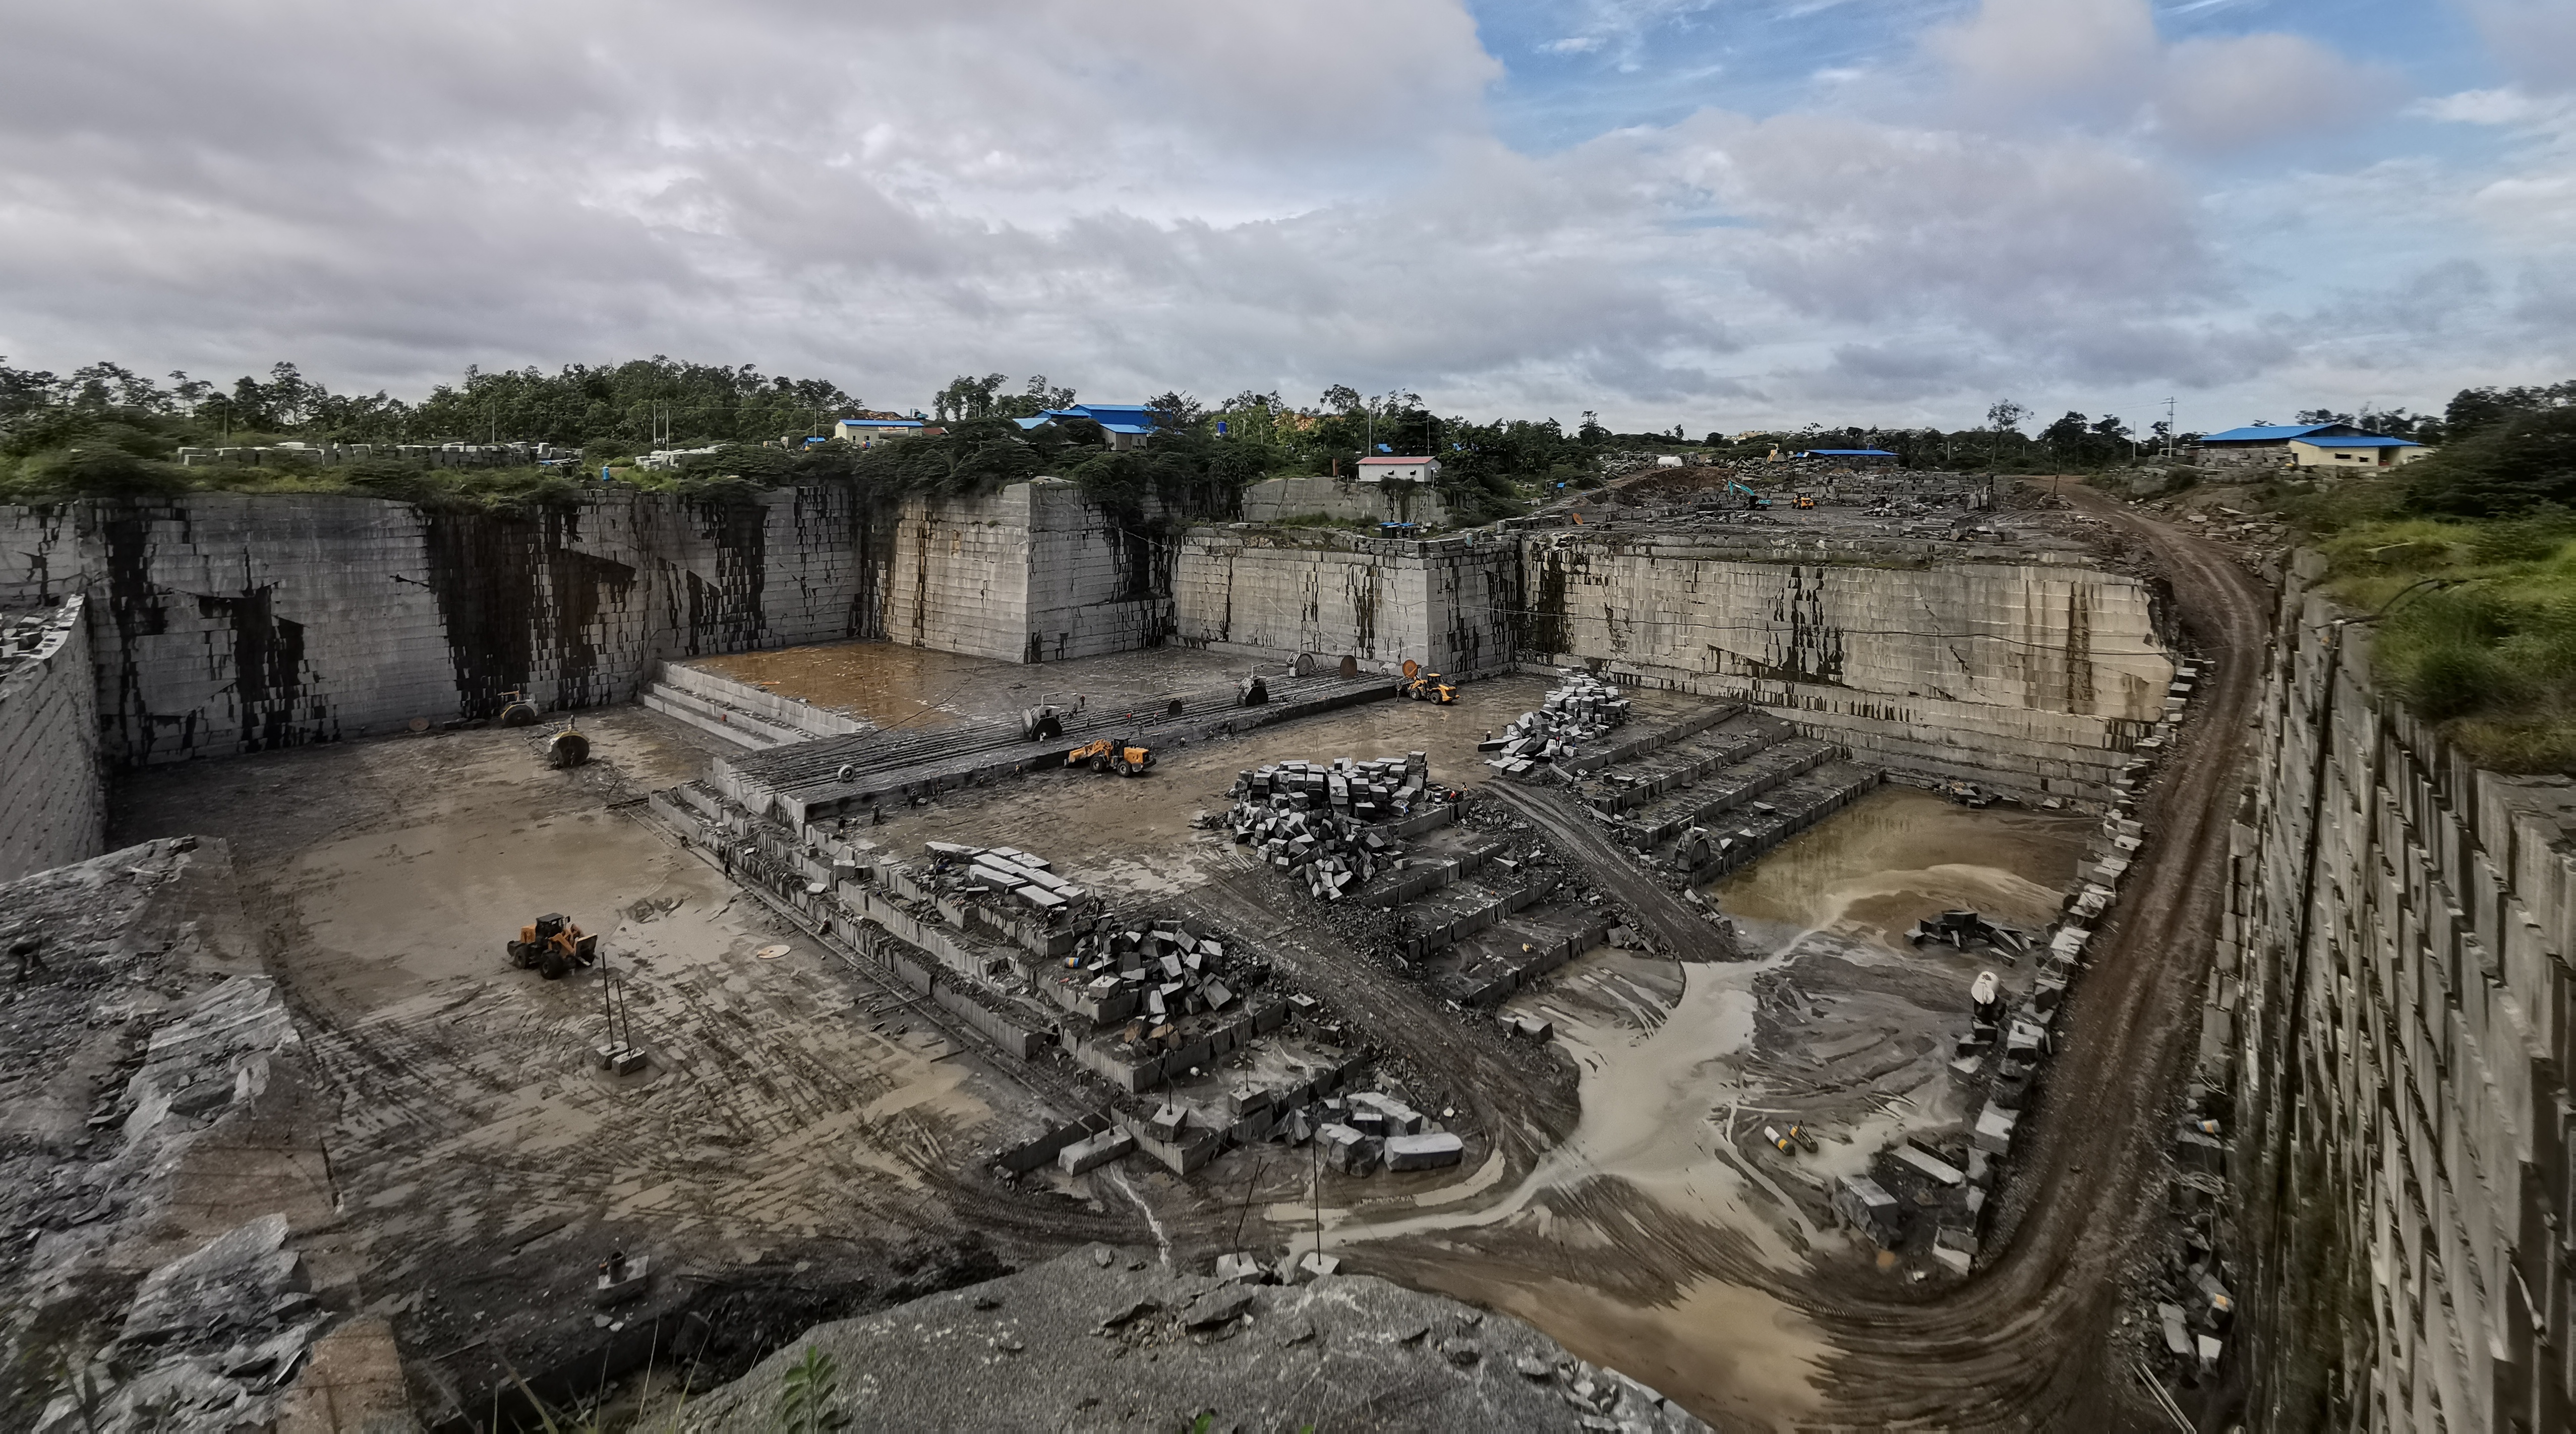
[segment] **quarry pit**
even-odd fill
[[[1751,511],[1658,476],[1493,529],[1424,541],[1240,524],[1131,531],[1049,480],[878,511],[836,491],[781,490],[725,512],[606,487],[576,513],[514,523],[324,494],[0,511],[12,609],[70,615],[0,704],[17,766],[2,928],[42,963],[9,988],[11,1161],[7,1423],[76,1428],[73,1369],[114,1345],[129,1417],[152,1390],[301,1427],[529,1427],[536,1402],[678,1417],[726,1380],[771,1381],[813,1328],[1010,1288],[1083,1288],[1123,1267],[1182,1333],[1216,1289],[1258,1293],[1228,1319],[1316,1322],[1315,1295],[1346,1280],[1367,1317],[1318,1338],[1426,1352],[1229,1409],[1226,1372],[1166,1392],[1252,1426],[1369,1424],[1411,1383],[1562,1382],[1565,1412],[1644,1427],[2023,1423],[2154,1407],[2126,1369],[2138,1252],[2164,1239],[2162,1152],[2197,1050],[2205,963],[2175,935],[2206,924],[2266,601],[2241,567],[2092,493],[1914,473],[1828,475],[1816,510]],[[227,1239],[295,1277],[209,1347],[135,1333],[142,1302]],[[1076,1359],[1029,1409],[1071,1427],[1168,1427],[1198,1410],[1131,1404]],[[502,942],[550,911],[598,936],[600,959],[555,981],[509,966]],[[959,1380],[1004,1379],[1035,1331],[922,1352]],[[1152,749],[1142,776],[1063,761],[1094,737]],[[1454,682],[1454,702],[1409,700],[1407,666]],[[569,725],[589,760],[558,766],[550,740]]]

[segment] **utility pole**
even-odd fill
[[[2165,455],[2169,462],[2175,457],[2177,436],[2175,428],[2175,398],[2169,397],[2166,401],[2167,410]]]

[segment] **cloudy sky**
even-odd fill
[[[1000,0],[949,6],[857,0],[89,0],[0,0],[0,356],[58,371],[97,358],[224,379],[287,357],[332,385],[416,395],[469,365],[550,367],[657,353],[835,379],[873,404],[915,405],[956,372],[1045,373],[1096,400],[1272,387],[1307,403],[1328,383],[1418,389],[1442,409],[1701,431],[1813,420],[1969,425],[1995,397],[2145,420],[2173,395],[2185,428],[2214,428],[2315,404],[2435,407],[2461,385],[2576,377],[2576,0]]]

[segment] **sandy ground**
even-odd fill
[[[1012,1085],[913,1016],[910,1001],[859,980],[633,816],[617,776],[656,786],[691,775],[703,757],[662,718],[628,708],[584,720],[603,766],[575,776],[549,770],[525,734],[495,730],[352,744],[141,774],[118,793],[120,837],[189,832],[230,838],[269,930],[273,968],[315,1028],[310,1044],[338,1099],[326,1145],[352,1242],[367,1311],[389,1317],[413,1357],[469,1344],[536,1368],[565,1340],[591,1337],[585,1273],[612,1246],[656,1257],[670,1290],[768,1260],[860,1282],[904,1245],[945,1240],[983,1222],[956,1209],[946,1191],[981,1150],[1034,1130],[1035,1114]],[[598,934],[635,1039],[655,1054],[650,1072],[620,1079],[596,1072],[586,1055],[608,1029],[600,970],[553,982],[508,967],[500,947],[523,921],[558,910]]]

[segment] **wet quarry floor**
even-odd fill
[[[1476,792],[1494,777],[1475,744],[1540,701],[1555,679],[1524,675],[1468,685],[1451,707],[1388,700],[1164,752],[1145,779],[1050,771],[897,809],[859,835],[891,859],[917,859],[924,840],[1017,846],[1118,898],[1167,902],[1223,921],[1370,1023],[1407,1090],[1469,1139],[1464,1165],[1416,1174],[1345,1177],[1289,1147],[1242,1147],[1183,1177],[1142,1162],[997,1187],[985,1162],[1057,1118],[1009,1062],[947,1032],[934,1010],[794,930],[639,813],[642,794],[701,776],[724,744],[641,708],[584,715],[595,764],[556,773],[524,733],[490,730],[396,738],[144,773],[117,792],[117,842],[188,833],[230,841],[255,923],[338,1100],[327,1142],[353,1309],[390,1318],[424,1415],[452,1412],[511,1376],[590,1360],[667,1309],[717,1310],[744,1359],[791,1337],[803,1321],[866,1309],[1103,1238],[1203,1265],[1221,1251],[1323,1248],[1358,1269],[1519,1314],[1582,1356],[1622,1368],[1720,1424],[1776,1425],[1816,1414],[1826,1359],[1818,1329],[1772,1291],[1826,1265],[1884,1276],[1824,1205],[1826,1183],[1909,1129],[1958,1124],[1940,1081],[1980,961],[1903,942],[1913,920],[1958,905],[2036,927],[2069,881],[2088,819],[2003,808],[1972,812],[1911,788],[1886,787],[1701,894],[1733,920],[1746,960],[1708,964],[1598,945],[1503,1007],[1554,1023],[1553,1045],[1514,1042],[1364,956],[1347,923],[1207,825],[1243,769],[1288,758],[1427,756],[1438,781]],[[1033,674],[869,645],[883,672],[844,704],[868,717],[1019,705],[1034,682],[1080,691],[1081,663]],[[608,1028],[598,970],[552,983],[503,963],[502,939],[549,910],[599,933],[648,1072],[619,1079],[586,1059]],[[650,1302],[603,1312],[590,1299],[590,1273],[610,1250],[648,1253],[665,1274]],[[1205,683],[1211,666],[1128,656],[1100,688]],[[1762,1126],[1787,1118],[1817,1130],[1819,1153],[1786,1158],[1762,1143]],[[1639,693],[1640,722],[1672,718],[1691,700]],[[794,651],[737,671],[793,686]]]

